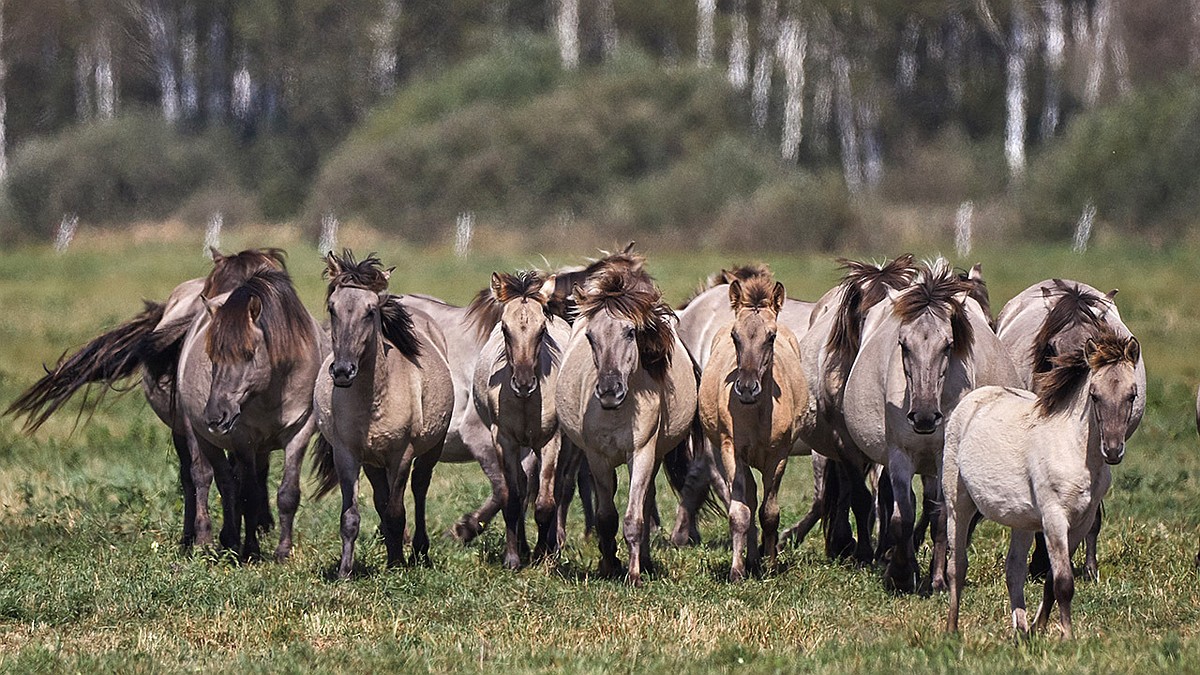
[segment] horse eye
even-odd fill
[[[625,338],[628,340],[633,340],[636,334],[634,328],[627,328],[625,332]]]
[[[773,343],[776,339],[777,335],[777,333],[772,333],[768,335],[768,342],[769,342]]]

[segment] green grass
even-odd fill
[[[882,587],[878,573],[828,562],[814,538],[782,556],[779,572],[735,586],[724,582],[730,560],[726,524],[714,518],[703,524],[705,546],[677,551],[655,538],[656,573],[641,590],[593,577],[598,558],[594,543],[582,538],[579,508],[572,513],[570,539],[561,560],[512,573],[501,570],[502,530],[493,526],[470,548],[437,537],[432,547],[433,568],[386,570],[368,498],[358,556],[369,572],[346,583],[327,580],[339,551],[336,499],[301,504],[293,560],[244,566],[176,552],[181,510],[171,439],[136,393],[111,399],[72,433],[74,415],[63,414],[30,439],[10,420],[0,421],[0,671],[302,670],[407,671],[893,671],[1194,671],[1200,669],[1200,586],[1193,563],[1200,519],[1200,460],[1192,413],[1198,373],[1200,262],[1195,251],[1155,252],[1132,244],[1075,255],[1057,248],[981,252],[982,259],[996,308],[1028,284],[1054,275],[1084,280],[1104,289],[1119,287],[1121,312],[1143,344],[1150,377],[1149,411],[1116,473],[1100,544],[1102,582],[1077,585],[1073,644],[1046,633],[1019,645],[1011,639],[1003,580],[1004,531],[984,523],[973,543],[961,638],[942,635],[946,598],[892,597]],[[198,243],[125,245],[86,235],[64,256],[36,247],[0,254],[0,400],[9,401],[40,374],[40,365],[138,311],[141,297],[161,298],[180,280],[206,272]],[[521,257],[475,254],[464,258],[382,242],[378,248],[385,263],[398,265],[393,289],[431,292],[462,303],[486,282],[488,272],[539,263],[540,253]],[[442,465],[434,472],[429,524],[439,534],[483,499],[488,488],[474,465]],[[649,264],[671,299],[680,300],[705,273],[740,261],[714,253],[658,254],[652,250]],[[814,298],[837,278],[837,269],[828,258],[764,254],[793,296]],[[312,249],[282,234],[227,240],[226,247],[283,243],[292,250],[291,266],[307,306],[317,309],[321,299],[320,262]],[[793,460],[782,495],[785,522],[808,509],[811,480],[806,460]],[[546,252],[553,264],[576,263],[588,251]],[[668,523],[676,504],[660,479],[660,507]],[[1028,586],[1031,605],[1041,589]]]

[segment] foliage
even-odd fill
[[[177,210],[190,196],[207,188],[229,188],[234,182],[234,172],[228,161],[229,141],[220,134],[182,135],[158,118],[148,115],[130,114],[109,122],[99,122],[69,129],[56,136],[31,140],[20,146],[12,160],[6,193],[17,229],[17,234],[47,238],[64,214],[75,212],[84,223],[111,223],[145,219],[161,219]]]
[[[1027,232],[1049,238],[1068,238],[1087,201],[1094,202],[1099,218],[1126,232],[1146,232],[1175,239],[1184,234],[1200,213],[1200,123],[1200,92],[1193,78],[1177,78],[1167,85],[1132,94],[1120,103],[1079,115],[1064,138],[1038,158],[1029,178],[1025,214]]]

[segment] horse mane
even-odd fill
[[[1050,341],[1058,334],[1072,327],[1082,326],[1098,330],[1103,324],[1092,311],[1104,312],[1104,298],[1083,288],[1078,284],[1068,284],[1060,279],[1054,279],[1055,291],[1058,296],[1039,329],[1029,352],[1030,362],[1034,373],[1046,372],[1054,366],[1051,362],[1054,355]]]
[[[407,357],[419,357],[421,346],[420,340],[416,333],[411,314],[403,305],[398,295],[387,293],[390,271],[383,269],[381,260],[373,253],[356,262],[351,249],[344,249],[341,257],[331,252],[327,256],[328,265],[323,274],[329,281],[326,298],[340,287],[360,288],[381,294],[380,310],[381,332],[385,340]]]
[[[845,272],[839,285],[843,290],[842,297],[835,311],[834,323],[827,341],[827,349],[845,362],[852,360],[858,352],[861,342],[861,327],[867,311],[887,297],[888,290],[900,290],[910,286],[918,271],[912,254],[905,254],[883,264],[868,263],[841,258],[836,261]]]
[[[547,303],[548,312],[565,320],[569,323],[573,322],[577,312],[574,290],[576,286],[584,286],[591,277],[603,271],[614,268],[620,268],[635,272],[643,271],[645,257],[633,251],[634,242],[630,242],[622,251],[616,252],[601,251],[603,257],[592,261],[582,268],[561,270],[556,273],[554,290]]]
[[[639,265],[636,269],[620,264],[605,267],[589,278],[583,294],[576,294],[579,315],[589,319],[602,311],[628,319],[634,324],[641,365],[656,381],[662,381],[670,364],[674,345],[674,335],[669,322],[674,313],[651,278]]]
[[[212,298],[232,291],[260,270],[270,269],[286,272],[286,251],[278,248],[266,248],[248,249],[226,257],[213,247],[212,252],[214,266],[205,281],[201,294],[207,298]]]
[[[742,307],[756,310],[772,308],[776,284],[772,273],[764,268],[759,267],[761,271],[754,275],[743,278],[738,277],[740,291],[738,304]]]
[[[228,299],[215,311],[207,336],[207,353],[214,363],[226,363],[236,360],[247,360],[253,357],[255,345],[251,324],[255,322],[262,331],[272,366],[279,366],[294,363],[316,347],[307,313],[296,292],[287,271],[273,269],[261,269],[228,295]],[[253,304],[258,304],[258,319],[252,322],[250,316]]]
[[[771,273],[769,267],[763,263],[747,263],[727,270],[723,269],[708,275],[701,284],[696,287],[688,297],[675,307],[677,311],[685,309],[696,297],[709,290],[723,284],[728,284],[735,279],[743,281],[755,276]]]
[[[546,276],[538,270],[523,270],[513,274],[497,271],[496,276],[500,283],[496,288],[491,287],[480,290],[467,307],[468,322],[473,326],[480,341],[486,340],[495,326],[501,321],[504,304],[511,300],[524,298],[537,301],[547,314],[555,314],[549,306],[549,302],[540,292],[546,280]]]
[[[966,312],[960,294],[970,294],[973,285],[960,279],[944,258],[938,258],[934,262],[923,262],[913,283],[899,295],[893,307],[893,314],[905,324],[930,311],[940,319],[949,320],[952,330],[953,348],[956,355],[965,356],[970,350],[974,338],[973,327]]]
[[[1037,397],[1035,408],[1042,416],[1049,416],[1062,410],[1075,396],[1090,372],[1105,366],[1126,362],[1135,365],[1128,357],[1126,348],[1129,340],[1119,335],[1105,324],[1097,324],[1097,334],[1090,339],[1095,348],[1089,357],[1083,344],[1067,354],[1050,357],[1051,369],[1034,374],[1034,387]]]

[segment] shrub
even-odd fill
[[[7,188],[7,198],[16,230],[10,234],[48,238],[64,213],[74,212],[85,222],[106,223],[149,218],[163,218],[174,212],[193,194],[205,188],[233,184],[233,174],[228,161],[230,151],[225,139],[209,136],[188,136],[177,133],[170,125],[155,117],[135,113],[112,120],[72,128],[55,136],[32,139],[19,146],[13,156]]]

